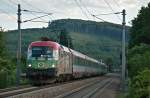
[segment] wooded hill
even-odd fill
[[[94,58],[99,59],[99,60],[102,59],[107,62],[111,63],[118,68],[119,68],[120,63],[121,43],[122,26],[121,25],[103,22],[88,21],[76,19],[60,19],[62,20],[57,20],[50,22],[47,28],[37,28],[23,29],[22,32],[22,52],[24,56],[26,56],[27,48],[30,42],[40,40],[40,37],[48,37],[51,39],[58,41],[58,39],[60,32],[61,29],[66,29],[69,33],[72,39],[74,49]],[[16,56],[17,45],[18,37],[18,32],[15,30],[11,31],[9,31],[5,33],[6,44],[7,50],[12,56]],[[128,39],[129,27],[127,27],[127,41]]]

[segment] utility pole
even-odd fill
[[[123,28],[122,33],[122,89],[124,92],[125,88],[125,80],[126,76],[125,78],[126,74],[125,76],[126,70],[126,55],[125,51],[126,53],[125,47],[126,49],[125,44],[126,44],[125,41],[125,24],[126,26],[125,18],[126,12],[124,8],[122,12],[123,17],[122,28],[123,26],[122,30]]]
[[[21,7],[19,3],[18,5],[18,14],[17,12],[18,18],[18,22],[17,20],[18,24],[18,29],[19,37],[18,44],[17,57],[17,69],[16,72],[17,70],[16,75],[16,85],[19,86],[20,84],[20,78],[21,68],[20,70],[21,62]]]

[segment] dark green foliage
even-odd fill
[[[41,37],[40,40],[43,41],[53,41],[57,42],[56,39],[52,39],[51,37],[51,39],[47,37]]]
[[[4,88],[11,84],[12,79],[10,78],[13,77],[13,67],[8,59],[6,55],[5,47],[3,35],[5,33],[1,32],[0,33],[0,88]]]
[[[144,70],[140,72],[138,72],[140,73],[131,80],[133,81],[130,81],[129,88],[129,98],[150,98],[148,97],[150,93],[150,70],[148,69],[146,69]]]
[[[3,42],[4,44],[3,37],[3,33],[4,32],[0,31],[0,88],[4,88],[7,84],[6,85],[7,81],[6,83],[7,80],[6,75],[8,73],[5,73],[9,70],[7,69],[10,69],[10,66],[8,66],[8,62],[4,59],[4,46]]]
[[[66,29],[62,29],[64,30],[61,30],[60,35],[60,41],[59,42],[60,44],[66,46],[67,48],[69,44],[68,43],[68,31],[67,33]]]
[[[47,37],[41,37],[41,39],[40,37],[41,41],[49,41],[51,40]]]
[[[66,29],[62,29],[60,32],[59,38],[59,42],[60,44],[73,49],[72,39],[71,38]]]
[[[132,21],[131,36],[130,47],[132,47],[136,45],[139,45],[141,43],[150,44],[150,36],[147,35],[150,35],[150,2],[147,7],[142,7],[138,14],[137,18],[136,18]]]
[[[7,60],[1,57],[0,60],[0,71],[7,71],[11,70],[11,66],[9,64]]]
[[[150,91],[148,89],[150,86],[150,61],[149,63],[150,59],[150,45],[142,44],[138,45],[140,46],[135,46],[129,50],[128,61],[128,68],[130,80],[129,91],[129,98],[148,98],[148,94]]]
[[[108,57],[110,58],[105,59],[107,60],[105,61],[108,67],[108,71],[111,72],[112,72],[112,68],[111,68],[113,64],[113,62],[112,58]]]
[[[68,36],[68,43],[69,41],[68,46],[69,48],[74,49],[71,36]]]
[[[149,63],[150,59],[150,45],[142,44],[140,46],[136,46],[130,49],[129,53],[128,54],[128,66],[129,74],[130,78],[132,78],[138,74],[140,72],[146,68],[150,68],[150,61]]]
[[[142,7],[138,14],[137,18],[135,18],[132,22],[133,25],[131,29],[131,38],[129,43],[130,47],[128,54],[128,68],[130,80],[129,89],[129,98],[149,98],[150,90],[150,25],[149,27],[150,23],[150,4],[149,2],[148,7]]]
[[[0,31],[0,56],[3,56],[4,54],[4,47],[3,34],[5,32]]]
[[[149,60],[150,62],[150,25],[149,27],[150,23],[150,4],[149,2],[148,7],[142,7],[138,14],[137,18],[135,18],[132,22],[133,25],[131,29],[131,38],[129,44],[130,42],[130,49],[128,55],[129,59],[128,62],[129,72],[131,77],[135,76],[139,73],[138,72],[143,70],[144,68],[149,66],[150,65]],[[146,44],[141,44],[144,43]]]
[[[16,77],[15,78],[16,74],[16,69],[15,71],[16,67],[16,60],[15,62],[11,61],[12,59],[10,55],[13,55],[11,54],[8,55],[7,50],[5,47],[6,47],[5,41],[4,38],[5,40],[4,35],[5,33],[0,32],[0,88],[5,88],[10,86],[15,85]],[[16,46],[16,44],[12,44],[15,46]]]

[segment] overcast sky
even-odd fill
[[[150,0],[0,0],[0,27],[2,27],[6,29],[6,30],[17,29],[17,4],[19,3],[21,4],[21,8],[24,9],[34,11],[38,11],[50,13],[54,13],[52,15],[47,17],[43,17],[42,19],[38,19],[35,21],[42,21],[46,22],[58,19],[62,19],[66,18],[77,19],[89,20],[96,21],[102,21],[91,16],[91,14],[95,15],[99,15],[100,16],[96,16],[103,19],[103,20],[119,24],[123,23],[122,22],[122,16],[121,14],[115,15],[114,14],[110,15],[100,15],[98,14],[104,14],[117,12],[121,12],[123,10],[121,9],[126,9],[127,14],[126,19],[127,25],[130,25],[132,19],[137,16],[138,11],[140,10],[141,6],[147,6],[148,2],[150,2]],[[29,22],[25,23],[22,23],[22,28],[32,28],[47,27],[48,24],[46,23],[38,23]],[[22,21],[26,20],[31,19],[38,16],[44,15],[45,14],[34,13],[22,12]]]

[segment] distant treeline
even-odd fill
[[[55,20],[51,22],[49,22],[48,28],[53,29],[59,29],[63,28],[61,29],[65,28],[68,32],[79,32],[84,34],[88,34],[100,36],[106,36],[112,38],[116,39],[114,40],[119,40],[119,41],[121,40],[122,30],[122,26],[120,25],[115,24],[111,23],[102,22],[88,21],[77,19],[63,19],[59,20]],[[128,42],[129,34],[129,28],[131,28],[127,26],[126,29],[127,30],[126,33],[126,39]]]

